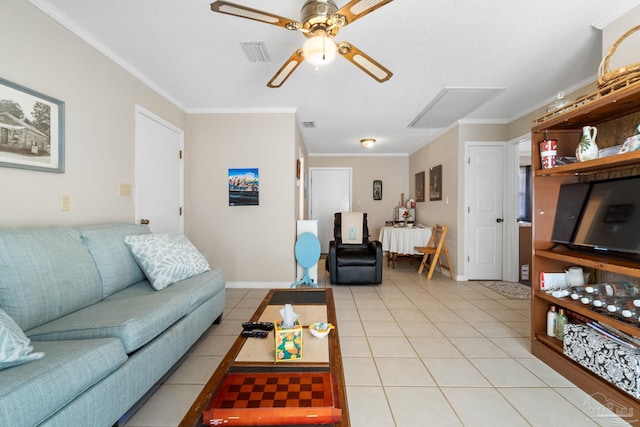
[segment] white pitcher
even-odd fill
[[[596,143],[597,132],[597,128],[593,126],[583,126],[583,134],[579,143],[576,149],[576,156],[579,162],[597,159],[599,158],[599,151],[598,147]]]
[[[568,283],[569,287],[584,286],[585,282],[583,270],[581,267],[571,267],[565,271],[567,283]]]

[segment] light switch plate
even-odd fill
[[[71,209],[71,202],[70,195],[66,194],[61,194],[60,199],[60,210],[63,211],[70,211]]]
[[[132,189],[131,184],[125,183],[120,183],[119,191],[119,195],[122,196],[131,196]]]

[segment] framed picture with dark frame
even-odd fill
[[[415,202],[425,202],[425,172],[423,171],[415,174],[415,195],[416,193]]]
[[[374,180],[373,183],[373,200],[382,200],[382,180]]]
[[[64,136],[65,104],[61,101],[4,79],[0,78],[0,166],[60,173],[64,173]]]
[[[430,201],[442,200],[442,164],[434,167],[430,168]]]

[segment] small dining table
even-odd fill
[[[415,246],[427,246],[432,234],[432,227],[428,226],[419,227],[415,226],[411,228],[399,226],[385,226],[380,229],[379,240],[382,244],[382,250],[388,252],[388,266],[390,261],[395,269],[395,264],[398,254],[403,255],[420,255],[420,252],[415,250]]]

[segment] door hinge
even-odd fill
[[[468,207],[467,210],[468,208],[468,213],[470,213],[470,206],[468,206]]]
[[[470,258],[469,255],[467,258],[467,262],[470,262]]]
[[[468,164],[470,164],[470,157],[468,157]]]
[[[182,207],[180,207],[179,210],[179,216],[182,216]]]
[[[179,150],[179,159],[182,159],[183,157],[183,151],[181,150]]]

